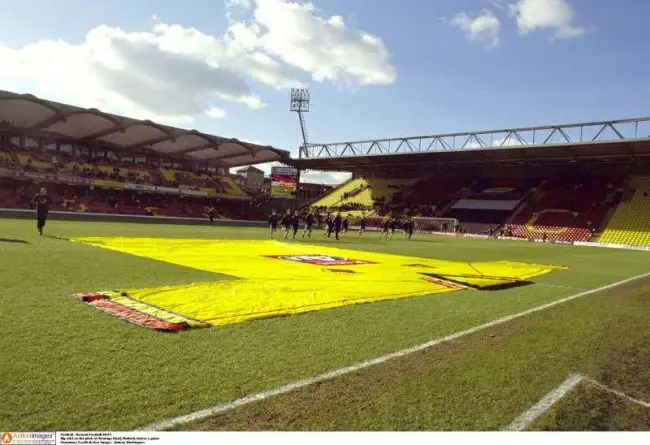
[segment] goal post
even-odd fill
[[[457,231],[459,222],[458,219],[452,218],[421,217],[413,217],[416,232],[427,232],[450,233],[455,234]]]

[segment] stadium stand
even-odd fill
[[[273,147],[157,124],[148,120],[139,120],[44,100],[33,96],[0,91],[0,208],[27,208],[32,194],[41,185],[46,185],[53,198],[52,208],[63,211],[120,213],[142,215],[200,216],[206,206],[215,206],[219,216],[226,218],[252,217],[251,196],[228,174],[231,168],[266,162],[283,162],[289,159],[289,153]]]
[[[615,205],[616,192],[622,183],[620,178],[597,176],[586,178],[565,175],[565,176],[548,179],[541,188],[510,221],[509,228],[517,237],[528,238],[545,238],[552,241],[588,241],[599,228],[609,210]]]
[[[462,190],[472,181],[466,178],[425,178],[416,182],[406,194],[404,198],[404,205],[414,216],[433,217],[437,216],[442,212],[454,201],[457,193],[462,193]]]
[[[627,193],[628,197],[624,198],[616,209],[601,235],[599,241],[605,243],[639,246],[650,246],[650,177],[644,176],[638,176],[632,178],[629,184],[630,189]]]
[[[460,198],[451,204],[446,211],[438,216],[457,219],[462,223],[463,231],[467,233],[486,234],[492,233],[504,225],[512,214],[522,203],[527,195],[534,191],[540,180],[530,179],[508,178],[484,178],[476,181],[464,191],[460,191]]]
[[[248,219],[255,213],[249,211],[246,201],[250,199],[247,193],[228,176],[207,171],[197,172],[157,167],[153,165],[138,165],[118,159],[109,160],[104,157],[73,156],[69,153],[45,151],[39,149],[21,150],[4,141],[0,154],[0,208],[10,208],[27,209],[31,207],[31,198],[42,185],[46,186],[52,199],[52,210],[75,212],[114,213],[118,214],[181,217],[203,217],[207,207],[215,206],[218,218]],[[225,198],[226,202],[214,201]],[[97,153],[112,153],[98,150]]]
[[[388,206],[392,203],[396,196],[401,194],[409,189],[417,180],[416,178],[398,179],[371,179],[355,178],[346,182],[323,197],[312,203],[310,207],[315,209],[335,211],[356,212],[352,214],[357,214],[361,212],[373,212],[375,208]]]
[[[393,215],[399,217],[403,215],[458,219],[461,232],[485,235],[505,234],[526,239],[545,239],[549,241],[588,241],[598,231],[606,217],[618,204],[624,179],[613,175],[587,176],[576,172],[559,176],[528,178],[473,178],[463,177],[448,179],[432,178],[379,180],[354,178],[312,204],[312,208],[331,211],[340,210],[354,219],[363,216],[374,218]]]

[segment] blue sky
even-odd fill
[[[28,2],[0,0],[0,64],[0,89],[31,93],[57,100],[142,117],[153,117],[168,123],[220,135],[256,141],[294,151],[301,141],[297,117],[288,112],[288,88],[300,84],[312,89],[312,112],[307,116],[309,137],[312,142],[326,142],[628,117],[648,115],[650,58],[648,49],[650,2],[597,0],[311,0],[314,7],[292,16],[302,0],[151,1],[99,0],[92,3],[80,0],[32,0]],[[164,50],[168,56],[152,55],[145,43]],[[203,63],[225,70],[201,72]],[[240,31],[222,43],[228,29]],[[364,44],[362,35],[372,37]]]

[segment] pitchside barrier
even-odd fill
[[[81,212],[49,211],[48,218],[55,220],[91,221],[114,222],[124,222],[166,224],[207,225],[210,220],[206,217],[200,218],[133,215]],[[266,221],[235,220],[223,219],[215,219],[213,225],[218,226],[236,226],[259,227],[267,227]],[[0,209],[0,218],[35,218],[35,211],[23,209]]]

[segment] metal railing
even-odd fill
[[[301,148],[302,158],[320,158],[364,156],[409,153],[510,148],[528,146],[535,146],[581,144],[603,142],[641,140],[650,138],[650,117],[582,123],[481,131],[409,137],[326,143],[311,143]]]

